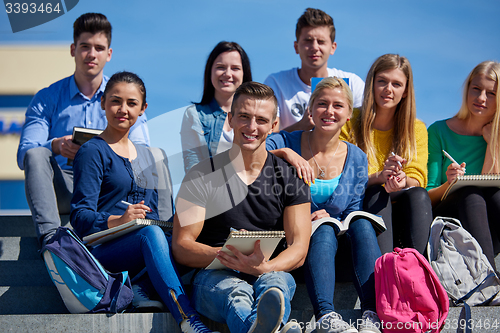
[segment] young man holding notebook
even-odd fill
[[[296,27],[296,40],[294,44],[295,51],[301,58],[301,67],[270,74],[266,79],[264,83],[273,89],[277,98],[279,107],[279,122],[280,128],[290,132],[297,130],[310,130],[313,126],[313,122],[307,111],[308,104],[311,94],[311,78],[337,77],[345,79],[353,93],[355,108],[362,105],[364,86],[363,80],[355,74],[334,68],[328,68],[329,57],[335,53],[337,46],[335,39],[335,27],[332,17],[320,9],[307,8],[303,15],[298,19]]]
[[[75,58],[75,70],[74,74],[55,83],[37,93],[28,107],[17,154],[17,161],[19,168],[25,171],[25,189],[27,199],[35,226],[39,243],[41,246],[47,242],[61,223],[59,214],[69,214],[73,187],[73,177],[72,164],[67,162],[73,159],[80,146],[72,142],[73,127],[105,129],[107,122],[104,112],[101,108],[101,98],[108,79],[103,73],[104,66],[112,57],[111,40],[111,25],[104,14],[88,13],[79,17],[74,23],[74,42],[70,48],[71,56]],[[144,115],[132,128],[130,138],[136,143],[149,145],[149,137],[146,124],[147,119]]]
[[[227,323],[231,332],[275,332],[290,316],[290,302],[296,289],[294,279],[288,272],[302,265],[307,253],[311,229],[310,222],[310,190],[287,163],[266,151],[265,140],[277,124],[277,102],[272,89],[260,83],[248,82],[243,84],[236,90],[228,120],[234,131],[234,141],[231,149],[195,165],[186,175],[180,189],[177,200],[172,243],[174,257],[180,264],[193,268],[199,269],[193,279],[193,299],[196,311],[213,320]],[[260,241],[255,242],[253,253],[245,255],[229,245],[232,255],[220,251],[231,230],[268,231],[284,230],[287,247],[278,246],[275,256],[266,262],[260,248]],[[229,269],[204,270],[216,258]],[[298,323],[289,322],[280,332],[300,332]]]

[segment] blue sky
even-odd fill
[[[113,58],[104,71],[109,75],[120,70],[131,70],[142,76],[148,89],[150,118],[201,99],[203,69],[208,54],[216,43],[222,40],[239,42],[250,56],[254,80],[263,81],[270,73],[301,65],[293,49],[295,22],[307,6],[323,9],[333,17],[336,25],[338,49],[330,59],[328,66],[354,72],[364,79],[371,64],[377,57],[385,53],[398,53],[409,58],[414,70],[418,117],[428,125],[436,120],[452,116],[459,107],[463,81],[470,70],[479,62],[490,59],[500,61],[500,23],[498,19],[500,1],[431,1],[421,0],[357,1],[237,0],[189,1],[133,1],[129,0],[115,1],[80,0],[74,9],[53,21],[22,32],[12,34],[5,11],[0,12],[0,43],[71,43],[73,22],[81,14],[90,11],[101,12],[108,16],[114,28],[112,46],[114,50]]]
[[[153,137],[161,142],[177,140],[181,110],[192,102],[201,100],[204,65],[209,52],[221,40],[237,41],[250,56],[254,80],[262,82],[268,74],[300,65],[300,60],[293,50],[295,23],[306,7],[320,8],[333,16],[337,31],[337,52],[330,57],[329,66],[356,73],[364,80],[371,64],[379,56],[386,53],[398,53],[407,57],[412,63],[416,93],[417,116],[428,125],[435,121],[453,116],[461,104],[463,81],[475,65],[484,60],[500,60],[500,22],[498,18],[500,0],[468,0],[443,1],[411,0],[360,1],[247,0],[178,1],[164,0],[135,1],[129,0],[116,1],[80,0],[74,9],[53,21],[22,32],[12,33],[5,11],[0,12],[0,44],[29,43],[72,43],[72,23],[81,14],[92,11],[104,13],[113,25],[113,58],[104,71],[109,76],[120,69],[138,73],[146,83],[149,107],[147,112],[149,119],[157,117],[150,128]],[[178,110],[170,115],[161,115],[171,110]]]

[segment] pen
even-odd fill
[[[132,204],[123,200],[121,200],[121,204],[122,203],[126,205],[132,205]],[[149,212],[153,211],[151,209],[150,208]],[[147,212],[148,212],[148,210],[144,210]]]
[[[460,165],[457,161],[453,159],[453,157],[444,150],[442,150],[442,151],[447,158],[453,163],[455,163],[459,165]]]
[[[398,161],[396,161],[398,164],[400,168],[402,168],[402,164]],[[396,156],[394,152],[391,152],[392,157],[393,156]]]
[[[459,165],[461,168],[461,164],[460,164],[454,159],[453,158],[451,155],[444,150],[442,150],[442,151],[447,158],[453,163],[455,163]],[[464,173],[466,172],[465,166],[463,169]]]

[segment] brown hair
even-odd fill
[[[299,41],[300,35],[303,28],[308,27],[319,27],[326,26],[330,28],[330,36],[332,43],[335,41],[335,36],[336,32],[333,19],[330,15],[319,9],[307,8],[303,14],[298,20],[296,26],[296,40]]]
[[[98,13],[87,13],[82,15],[75,21],[73,26],[74,30],[73,36],[74,40],[74,44],[76,45],[79,38],[82,33],[88,32],[94,35],[101,32],[104,33],[108,41],[108,49],[111,44],[111,38],[112,28],[110,23],[105,15]]]
[[[238,100],[241,95],[245,95],[253,99],[260,100],[271,100],[274,104],[272,121],[274,121],[277,117],[278,103],[273,90],[268,86],[264,84],[252,81],[241,83],[241,85],[236,89],[233,99],[231,107],[231,113],[234,117],[236,104]]]

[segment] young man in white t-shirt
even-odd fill
[[[295,52],[301,57],[301,67],[274,73],[268,76],[264,83],[273,89],[278,100],[280,129],[284,129],[290,132],[297,130],[307,130],[312,129],[313,125],[312,119],[306,111],[311,93],[311,78],[316,77],[321,78],[335,76],[345,79],[353,92],[354,102],[354,107],[360,107],[362,103],[364,87],[364,81],[354,73],[346,72],[333,68],[327,68],[329,56],[334,54],[337,47],[335,40],[335,27],[332,17],[319,9],[307,8],[303,15],[299,18],[296,27],[296,40],[294,44]]]

